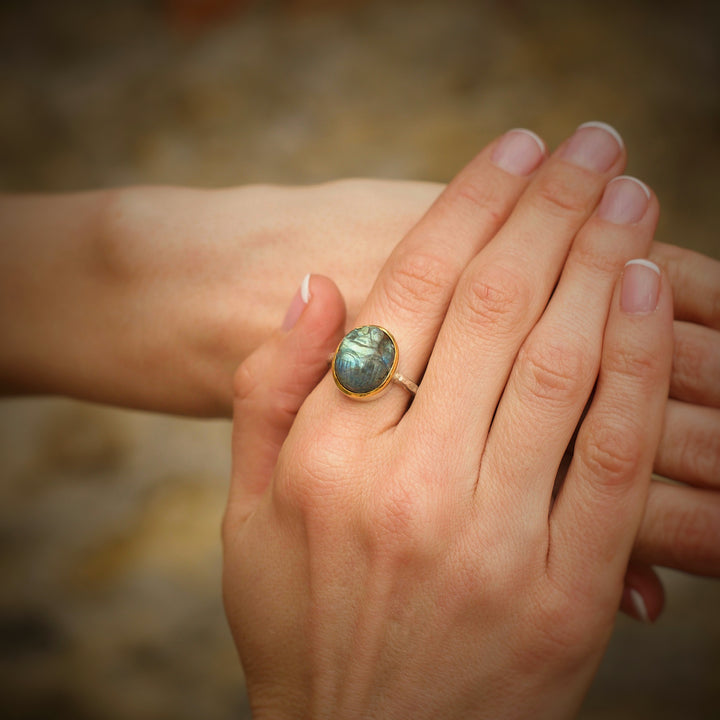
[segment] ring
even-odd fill
[[[352,330],[344,337],[330,359],[334,381],[341,392],[352,398],[360,400],[368,400],[376,398],[394,382],[400,384],[414,396],[418,388],[417,384],[401,375],[397,370],[399,354],[396,342],[391,333],[382,327],[374,325],[366,325]]]

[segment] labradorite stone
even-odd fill
[[[394,368],[396,349],[390,336],[379,327],[370,325],[354,329],[346,335],[337,350],[335,360],[335,374],[340,384],[350,392],[360,394],[369,393],[383,385]]]

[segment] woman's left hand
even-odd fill
[[[334,344],[343,321],[335,290],[317,276],[310,282],[310,302],[291,331],[250,358],[238,371],[232,483],[224,527],[226,609],[245,668],[251,702],[257,717],[566,717],[576,709],[608,639],[634,537],[640,524],[668,390],[672,342],[672,312],[669,284],[644,263],[627,266],[621,287],[613,288],[625,262],[649,249],[658,204],[630,179],[607,184],[621,169],[625,157],[611,136],[598,128],[582,128],[541,167],[532,181],[503,171],[493,164],[508,135],[485,150],[464,170],[394,252],[377,281],[358,321],[390,327],[398,341],[402,374],[423,380],[411,406],[399,387],[369,404],[355,403],[342,395],[327,376],[309,396],[290,430],[304,388],[322,372],[319,360]],[[551,501],[554,477],[600,368],[599,382],[587,417],[582,421],[572,465],[557,500]],[[296,352],[307,334],[316,350],[304,357]],[[257,382],[276,372],[276,384]],[[335,308],[326,323],[323,307]]]
[[[669,484],[656,479],[651,483],[646,510],[626,578],[622,609],[637,619],[654,620],[661,613],[664,601],[663,588],[651,565],[660,565],[711,577],[720,577],[720,470],[720,398],[715,390],[720,386],[720,262],[685,249],[654,243],[650,255],[665,271],[672,285],[675,298],[675,343],[672,378],[662,438],[654,464],[654,472],[676,480],[680,484]],[[292,367],[294,357],[302,358],[306,367],[316,341],[311,334],[294,339],[292,350],[287,347],[287,336],[281,333],[249,362],[261,385],[275,386],[275,392],[267,393],[268,413],[272,414],[273,403],[282,395],[283,378],[272,371],[277,363],[274,352]],[[294,390],[300,402],[312,389],[325,368],[325,351],[316,356],[317,367],[304,387],[295,381]],[[332,322],[333,312],[328,310],[327,321]],[[285,427],[284,414],[281,425]]]

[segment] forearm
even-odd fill
[[[221,412],[224,378],[218,368],[229,325],[236,330],[227,375],[257,341],[252,319],[263,313],[247,313],[243,291],[248,289],[241,273],[246,247],[240,236],[247,228],[236,230],[232,239],[233,254],[218,238],[218,214],[206,191],[171,188],[130,188],[117,190],[59,195],[4,195],[0,201],[0,265],[1,269],[0,316],[4,334],[0,358],[0,392],[7,394],[60,394],[124,406],[204,414]],[[236,282],[233,292],[227,294],[227,307],[235,307],[232,322],[212,289],[226,287],[230,274]]]
[[[57,196],[7,196],[2,199],[2,310],[4,346],[0,353],[0,392],[64,394],[113,404],[194,415],[230,414],[232,372],[246,356],[280,326],[289,301],[306,272],[332,276],[346,298],[351,320],[369,291],[372,278],[395,244],[422,214],[438,191],[437,185],[375,181],[344,181],[302,188],[251,186],[212,191],[182,188],[145,187]]]
[[[4,195],[0,197],[0,319],[3,337],[0,347],[0,390],[4,393],[73,393],[79,382],[78,376],[92,359],[87,353],[103,335],[94,308],[99,292],[108,283],[101,259],[97,251],[97,240],[102,231],[109,192],[89,192],[60,195]]]

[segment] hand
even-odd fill
[[[286,302],[300,276],[309,269],[334,277],[347,300],[351,326],[372,284],[373,277],[401,236],[418,221],[443,187],[437,184],[355,180],[298,189],[259,187],[206,191],[172,188],[141,188],[43,198],[5,196],[0,214],[3,279],[0,288],[4,340],[0,354],[0,391],[58,393],[144,409],[199,415],[228,415],[232,404],[231,380],[235,367],[280,325]],[[654,470],[690,487],[654,483],[627,584],[643,596],[649,618],[654,618],[662,611],[662,586],[649,567],[653,563],[720,578],[720,527],[718,397],[720,370],[720,263],[685,250],[655,243],[651,256],[667,270],[677,298],[674,371],[664,433]],[[19,242],[11,242],[23,225],[30,226]],[[623,607],[638,616],[628,594]]]
[[[304,188],[258,186],[209,191],[174,188],[138,188],[54,196],[0,196],[0,321],[4,332],[0,353],[0,392],[62,394],[122,406],[193,415],[232,415],[232,375],[240,362],[280,325],[287,300],[302,276],[311,269],[334,277],[347,299],[351,318],[356,315],[388,253],[436,197],[439,186],[423,183],[350,180]]]
[[[665,565],[697,574],[720,577],[720,262],[687,250],[655,243],[650,256],[665,270],[671,281],[675,307],[673,368],[663,433],[654,465],[655,473],[683,484],[652,483],[647,509],[634,555],[641,562]]]
[[[633,540],[640,525],[668,390],[672,344],[670,286],[648,267],[633,264],[625,271],[622,288],[613,289],[625,262],[648,251],[658,207],[632,180],[613,182],[596,210],[607,181],[619,173],[625,158],[615,140],[598,128],[584,128],[566,142],[532,179],[497,167],[513,133],[487,148],[460,174],[389,258],[356,322],[384,324],[397,335],[404,375],[423,379],[412,406],[399,387],[372,403],[358,404],[341,395],[327,376],[305,402],[285,439],[308,382],[342,330],[342,314],[325,279],[312,277],[309,303],[293,330],[273,340],[288,349],[287,364],[267,364],[280,356],[266,345],[237,374],[232,488],[223,527],[225,606],[245,668],[254,717],[564,717],[576,710],[610,633]],[[600,367],[599,385],[578,436],[573,461],[558,499],[550,506],[555,475]],[[293,374],[297,349],[306,333],[325,343]],[[632,198],[634,221],[617,222],[624,199]],[[268,396],[268,377],[276,387],[297,387],[275,398]],[[327,324],[317,304],[335,308]]]
[[[718,491],[720,456],[720,399],[715,391],[720,384],[720,263],[685,249],[654,243],[650,257],[664,268],[670,280],[676,300],[674,329],[675,345],[672,378],[663,434],[653,468],[655,472],[683,484],[672,485],[658,481],[652,482],[647,508],[629,567],[621,606],[624,611],[639,620],[655,620],[662,612],[664,597],[662,584],[650,565],[660,565],[707,576],[720,577],[720,495]],[[294,347],[305,360],[313,350],[308,335]],[[325,353],[321,350],[316,371],[318,379],[324,372],[326,363]],[[272,367],[273,363],[264,352],[262,368]],[[289,356],[287,348],[277,349],[285,363]],[[306,386],[306,395],[314,388],[314,382]],[[381,237],[382,228],[378,227],[373,237]],[[271,386],[274,379],[266,378],[266,383]]]
[[[715,390],[720,382],[720,262],[685,249],[653,242],[651,258],[666,270],[676,298],[674,331],[675,343],[672,380],[663,433],[653,471],[683,485],[652,482],[646,513],[628,571],[621,609],[637,619],[654,621],[662,612],[664,597],[662,584],[650,565],[661,565],[697,574],[720,577],[720,439],[720,396]],[[391,238],[383,238],[383,222],[368,233],[364,248],[375,248],[373,265],[384,248],[372,244],[371,240],[388,242]],[[421,193],[433,194],[440,187],[408,184],[396,188],[407,190],[406,200],[416,191],[418,203]],[[358,308],[360,297],[351,294],[350,308]],[[321,354],[318,373],[324,369],[325,357]],[[412,214],[403,211],[404,222],[410,222]],[[348,325],[354,325],[355,312],[351,312]],[[391,196],[401,199],[402,192],[392,192]],[[348,219],[349,225],[357,225],[357,219]]]

